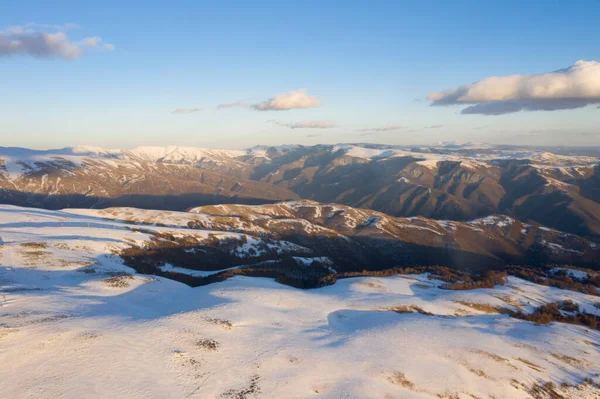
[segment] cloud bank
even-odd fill
[[[397,130],[403,129],[405,127],[398,125],[384,125],[386,126],[374,127],[365,128],[359,129],[357,129],[354,131],[367,133],[376,132],[381,132]]]
[[[553,72],[531,75],[494,76],[469,84],[443,91],[430,93],[428,97],[432,106],[469,105],[460,112],[464,114],[500,115],[522,111],[550,111],[580,108],[592,104],[600,103],[600,63],[595,61],[584,61],[580,60],[570,67]]]
[[[172,110],[172,114],[186,114],[197,113],[202,111],[202,108],[178,108],[173,111]]]
[[[332,121],[325,120],[317,121],[303,121],[287,123],[281,122],[274,120],[269,120],[268,123],[273,123],[279,126],[287,127],[291,129],[327,129],[337,127]]]
[[[301,89],[286,93],[278,94],[267,100],[256,103],[250,103],[246,101],[240,101],[231,103],[221,104],[217,105],[217,109],[221,109],[238,107],[245,108],[251,108],[260,111],[282,111],[294,109],[317,107],[321,105],[320,101],[317,97],[307,95],[305,89]]]
[[[108,43],[104,43],[103,39],[99,36],[87,37],[79,41],[71,41],[63,30],[73,29],[77,26],[73,24],[57,25],[47,25],[30,23],[22,26],[13,26],[4,31],[0,31],[0,57],[23,56],[31,56],[37,58],[61,58],[70,60],[75,59],[84,54],[87,49],[100,48],[111,51],[115,49],[115,45]],[[58,29],[59,31],[53,32],[41,31],[41,27],[50,30]]]

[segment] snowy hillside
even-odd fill
[[[597,398],[600,381],[600,332],[581,326],[553,322],[545,327],[511,317],[501,309],[528,312],[543,304],[572,299],[583,311],[600,316],[599,297],[540,285],[513,277],[497,288],[460,291],[441,289],[443,282],[427,274],[342,279],[332,286],[309,290],[294,289],[264,278],[236,277],[220,283],[194,288],[165,278],[134,273],[116,254],[123,248],[147,243],[156,232],[205,238],[211,231],[152,225],[138,226],[89,215],[2,206],[0,210],[0,390],[6,398],[299,398],[540,398],[552,391],[568,398]],[[162,220],[184,225],[186,214],[172,214]],[[473,221],[481,229],[492,222],[502,228],[496,219]],[[240,234],[219,232],[222,239]],[[584,278],[583,272],[573,271],[574,278]],[[140,213],[138,219],[158,216]],[[283,245],[278,250],[299,250]]]

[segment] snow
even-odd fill
[[[189,163],[195,163],[205,158],[214,159],[229,159],[243,156],[247,152],[240,150],[229,150],[209,149],[193,147],[180,147],[176,146],[156,147],[142,146],[125,152],[128,155],[154,161],[178,163],[185,161]]]
[[[466,397],[531,398],[521,385],[546,382],[578,384],[586,377],[600,383],[599,331],[555,322],[542,327],[492,311],[488,313],[482,305],[529,310],[544,303],[571,299],[590,312],[600,313],[593,305],[599,298],[579,293],[538,285],[511,276],[504,287],[466,291],[440,290],[440,282],[424,274],[389,277],[342,279],[332,286],[308,290],[295,289],[264,278],[236,277],[220,283],[194,288],[163,278],[134,273],[111,253],[132,241],[141,244],[151,238],[145,233],[131,229],[129,224],[88,214],[22,208],[0,205],[0,391],[5,398],[279,398],[407,398]],[[595,398],[598,392],[589,386],[562,392],[568,398]],[[418,308],[433,315],[392,310]],[[176,232],[178,228],[152,227]],[[309,257],[296,259],[308,265]],[[235,396],[242,391],[251,392],[245,396]],[[179,271],[167,265],[165,270]]]
[[[199,167],[217,167],[242,171],[251,166],[243,159],[254,158],[263,158],[269,162],[269,150],[279,154],[301,149],[299,145],[275,146],[258,146],[243,150],[231,150],[178,146],[167,146],[163,147],[143,146],[132,149],[105,149],[93,146],[84,146],[47,150],[34,150],[22,148],[0,147],[0,171],[11,180],[16,180],[27,172],[37,171],[41,167],[37,163],[52,163],[66,173],[73,167],[85,167],[91,165],[105,165],[111,167],[140,168],[140,162],[176,165],[189,165]],[[498,160],[520,159],[530,161],[530,166],[538,169],[543,173],[555,171],[567,177],[587,177],[593,173],[592,166],[600,163],[600,158],[580,156],[566,156],[533,149],[516,150],[478,143],[443,143],[438,145],[416,148],[404,146],[396,146],[357,144],[340,144],[329,146],[318,146],[334,153],[340,153],[358,160],[374,162],[395,157],[409,157],[415,159],[416,164],[432,170],[436,169],[440,161],[449,161],[459,163],[461,167],[481,172],[485,168],[492,168]],[[549,185],[559,185],[558,180],[548,180]]]
[[[468,223],[475,224],[482,224],[488,226],[507,227],[512,225],[516,221],[508,216],[502,215],[492,215],[483,218],[475,219]]]
[[[580,280],[584,280],[589,277],[589,273],[579,270],[575,269],[559,268],[558,267],[550,270],[551,273],[556,273],[560,271],[562,272],[564,271],[568,275],[573,278]]]
[[[537,150],[513,150],[503,149],[492,145],[477,143],[443,143],[436,146],[416,148],[412,148],[400,146],[384,146],[366,147],[359,144],[339,144],[332,147],[332,153],[340,151],[351,157],[366,160],[377,160],[394,157],[410,157],[418,159],[417,164],[432,170],[436,169],[440,161],[460,162],[461,166],[468,169],[491,168],[496,160],[523,159],[532,161],[531,167],[542,168],[578,168],[583,166],[596,164],[600,162],[599,158],[580,156],[565,156]],[[473,151],[478,149],[482,150],[481,154]],[[567,174],[571,172],[565,169],[563,173]]]

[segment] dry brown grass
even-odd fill
[[[543,367],[532,362],[526,359],[520,357],[515,359],[525,364],[532,369],[536,371],[540,372],[545,369]]]
[[[538,383],[534,383],[528,392],[534,399],[564,399],[564,396],[557,392],[557,386],[552,382],[547,382],[542,384]]]
[[[381,291],[386,291],[386,288],[382,285],[374,282],[370,282],[366,281],[368,282],[359,282],[358,284],[362,285],[374,290]]]
[[[555,353],[551,353],[551,356],[568,364],[574,367],[582,369],[585,367],[585,362],[582,360],[575,358],[562,354]]]
[[[500,313],[497,307],[488,304],[480,303],[476,303],[464,301],[456,301],[456,303],[458,303],[462,305],[481,312],[489,314],[496,314]]]
[[[220,395],[219,394],[219,398],[226,399],[246,399],[251,397],[255,397],[261,391],[259,384],[260,376],[256,375],[253,375],[250,380],[247,387],[239,390],[232,389],[225,392]]]
[[[389,308],[386,308],[386,310],[390,310],[400,314],[413,313],[417,312],[424,315],[433,316],[434,314],[426,311],[420,307],[416,305],[400,305],[398,306],[393,307]]]
[[[398,385],[400,385],[405,388],[415,391],[416,387],[414,383],[407,379],[404,373],[400,372],[395,372],[388,376],[388,380],[392,383]]]
[[[214,318],[206,318],[205,321],[211,324],[213,324],[221,327],[226,330],[230,330],[234,327],[230,321],[224,319]]]
[[[202,339],[198,341],[197,340],[196,345],[199,349],[200,348],[211,351],[215,351],[220,347],[220,343],[213,339]]]
[[[21,243],[20,246],[26,248],[41,249],[45,249],[48,247],[47,243],[43,242],[27,242],[25,243]]]
[[[121,275],[117,275],[103,280],[104,284],[112,288],[125,288],[129,286],[130,285],[130,281],[134,279],[133,275],[127,274],[123,274]]]

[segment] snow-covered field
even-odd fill
[[[581,382],[587,377],[600,384],[600,332],[558,322],[542,327],[498,313],[500,307],[529,311],[543,303],[572,299],[590,313],[600,314],[597,297],[538,285],[512,277],[504,287],[466,291],[441,290],[440,282],[425,275],[344,279],[332,286],[311,290],[294,289],[263,278],[236,277],[221,283],[195,288],[158,277],[136,274],[112,254],[132,242],[141,243],[150,238],[145,233],[128,228],[126,224],[87,215],[0,206],[0,398],[462,398],[530,398],[533,384],[555,383],[557,391],[568,398],[599,398],[598,389]],[[154,225],[153,230],[178,230]]]

